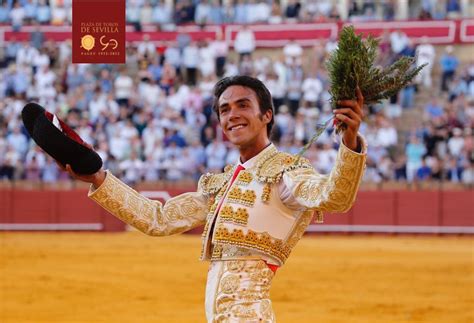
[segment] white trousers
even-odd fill
[[[270,288],[272,279],[274,275],[263,260],[234,260],[230,261],[215,261],[211,262],[209,270],[206,288],[205,307],[207,320],[209,323],[220,322],[275,322],[275,319],[270,298]]]

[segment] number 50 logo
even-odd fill
[[[99,40],[101,45],[103,46],[101,50],[103,51],[109,47],[110,45],[111,47],[111,49],[116,49],[118,47],[118,43],[117,40],[113,39],[108,40],[110,41],[105,42],[102,40],[106,37],[105,36],[106,35],[101,36]]]

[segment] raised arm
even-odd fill
[[[329,175],[318,174],[313,168],[301,168],[286,172],[283,176],[283,184],[280,190],[280,195],[284,204],[291,208],[298,209],[312,209],[320,211],[337,212],[344,212],[349,210],[353,203],[361,181],[365,167],[367,142],[358,133],[363,116],[364,99],[359,88],[356,89],[357,100],[343,100],[337,102],[338,106],[334,112],[336,120],[343,123],[347,126],[343,134],[335,165]]]
[[[354,152],[341,143],[335,165],[329,175],[324,175],[320,174],[311,168],[302,168],[287,172],[283,176],[282,202],[289,207],[295,209],[312,209],[320,211],[333,212],[345,212],[350,209],[355,199],[363,174],[365,167],[366,153],[365,142],[363,138],[358,136],[362,149],[361,153]]]

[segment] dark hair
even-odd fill
[[[228,87],[233,86],[241,86],[252,89],[255,93],[258,101],[261,114],[265,114],[268,110],[272,110],[272,116],[270,121],[267,125],[267,134],[269,137],[274,123],[274,111],[273,104],[270,92],[262,82],[256,78],[248,76],[242,75],[237,75],[239,76],[226,77],[217,82],[213,90],[214,94],[213,109],[216,113],[219,120],[219,107],[218,103],[219,99],[222,94]]]

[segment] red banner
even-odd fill
[[[73,63],[125,63],[125,0],[74,0],[72,9],[73,17],[72,25],[73,39],[72,43],[73,49],[73,55],[72,59]]]

